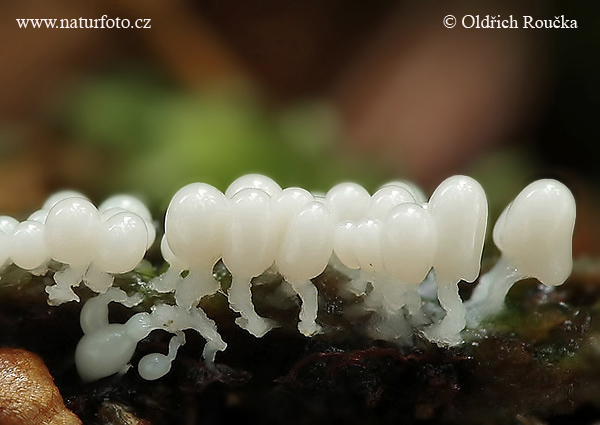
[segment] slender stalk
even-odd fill
[[[231,309],[242,316],[235,320],[238,325],[256,337],[262,337],[274,327],[273,322],[260,316],[256,312],[252,301],[251,284],[251,278],[233,274],[232,277],[232,282],[230,287],[228,296]]]
[[[312,283],[310,280],[295,280],[289,282],[291,286],[301,299],[301,307],[299,317],[298,329],[304,336],[311,336],[320,332],[321,328],[316,322],[318,310],[318,290]]]
[[[467,312],[467,322],[469,327],[477,326],[484,318],[492,316],[499,313],[504,308],[504,300],[510,289],[514,284],[525,277],[521,272],[512,265],[508,259],[502,257],[492,269],[481,278],[479,283],[474,290],[471,299],[466,302]]]
[[[466,324],[466,310],[459,295],[457,282],[449,281],[437,281],[438,293],[438,299],[442,308],[446,311],[446,315],[442,321],[427,328],[423,332],[428,339],[440,343],[451,346],[459,344],[463,341],[459,334],[464,328]]]

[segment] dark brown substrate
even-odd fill
[[[592,423],[600,418],[600,287],[592,278],[574,275],[568,283],[548,294],[534,281],[522,282],[510,292],[505,314],[466,334],[467,344],[455,349],[441,349],[417,337],[413,346],[400,348],[388,342],[374,341],[363,334],[368,315],[349,317],[343,312],[359,301],[340,298],[338,288],[346,279],[332,270],[316,280],[321,296],[321,320],[326,334],[306,339],[295,330],[298,307],[294,302],[275,301],[280,280],[274,275],[254,291],[255,300],[271,298],[271,302],[257,302],[257,312],[277,319],[283,325],[259,340],[238,329],[221,293],[203,301],[204,308],[215,321],[229,346],[226,352],[218,354],[216,371],[208,368],[200,359],[204,341],[196,333],[186,332],[188,343],[181,349],[168,376],[153,382],[141,380],[134,367],[125,376],[114,376],[86,385],[79,380],[73,361],[75,347],[82,334],[78,320],[81,304],[72,303],[56,307],[48,307],[43,289],[49,278],[33,277],[13,269],[3,274],[0,290],[0,346],[22,347],[39,354],[46,362],[67,404],[86,424],[218,424],[229,423],[258,424],[372,423],[407,424],[532,424]],[[132,364],[149,352],[166,352],[170,335],[156,331],[140,343]],[[133,312],[121,306],[111,306],[111,321],[124,322]],[[128,291],[142,281],[134,275],[118,282]],[[229,277],[221,268],[216,269],[226,288]],[[149,301],[157,295],[148,292]],[[468,297],[468,286],[462,292]]]

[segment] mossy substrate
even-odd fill
[[[81,383],[72,358],[82,332],[79,326],[79,302],[53,307],[47,306],[44,286],[51,283],[50,276],[36,277],[10,267],[2,276],[0,290],[0,345],[26,348],[40,355],[48,366],[68,406],[87,424],[215,424],[230,423],[259,424],[369,423],[412,424],[529,424],[592,423],[600,418],[600,292],[597,276],[576,272],[566,284],[550,292],[534,280],[520,282],[510,291],[504,313],[465,333],[466,343],[453,349],[440,348],[416,336],[413,345],[403,347],[369,338],[364,332],[369,314],[349,314],[361,300],[342,296],[340,289],[348,280],[341,274],[329,269],[315,281],[320,293],[320,321],[326,333],[307,339],[296,331],[298,304],[281,294],[282,279],[274,273],[261,277],[253,292],[258,313],[277,319],[281,326],[258,340],[236,326],[223,293],[204,299],[201,305],[216,322],[229,348],[217,356],[217,370],[207,368],[200,356],[204,342],[196,333],[186,331],[188,343],[180,350],[170,374],[156,381],[141,380],[134,367],[126,375],[109,377],[93,383]],[[162,296],[151,292],[144,283],[149,270],[141,270],[118,279],[117,283],[127,291],[144,291],[147,302],[139,308],[146,308]],[[170,335],[158,330],[140,343],[132,364],[149,352],[166,352]],[[124,322],[133,312],[129,309],[111,304],[111,321]],[[220,264],[214,271],[225,289],[231,278]],[[83,300],[91,295],[82,288],[79,292]],[[471,285],[460,288],[467,298]]]

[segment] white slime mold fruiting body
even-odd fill
[[[100,214],[93,204],[85,199],[76,197],[59,200],[49,211],[46,220],[45,236],[51,258],[66,265],[64,269],[54,274],[56,285],[45,288],[49,295],[49,303],[60,303],[79,299],[77,295],[73,292],[72,287],[79,285],[92,259],[94,247],[97,243],[100,221]]]
[[[231,217],[223,251],[223,262],[232,274],[232,282],[229,291],[229,303],[232,309],[242,316],[235,321],[238,325],[257,337],[261,337],[274,326],[270,321],[261,317],[256,313],[252,302],[251,279],[265,272],[274,263],[279,242],[279,234],[277,226],[273,226],[273,216],[271,198],[267,193],[259,189],[247,188],[235,193],[229,204]]]
[[[391,181],[381,186],[380,190],[388,187],[400,188],[408,192],[412,197],[416,203],[422,204],[427,202],[427,198],[425,194],[422,189],[415,184],[407,181],[401,180]]]
[[[11,260],[12,243],[11,238],[12,233],[19,223],[17,220],[12,217],[8,216],[0,216],[0,268],[5,267]]]
[[[272,197],[272,214],[273,222],[271,225],[277,228],[277,242],[278,240],[277,253],[279,250],[285,233],[293,217],[306,205],[310,202],[315,200],[314,196],[306,190],[298,187],[291,187],[283,190],[276,195]]]
[[[46,265],[50,259],[50,255],[45,233],[45,224],[50,210],[58,203],[66,199],[81,199],[89,201],[84,195],[78,192],[70,190],[66,190],[55,193],[48,198],[40,209],[31,214],[26,221],[21,223],[17,232],[15,239],[12,243],[15,258],[14,264],[21,268],[42,274],[47,271]]]
[[[378,313],[379,320],[372,325],[372,332],[376,337],[407,342],[412,338],[412,330],[406,321],[407,319],[415,325],[421,325],[427,322],[421,310],[421,299],[416,290],[418,286],[425,278],[433,263],[433,255],[436,244],[436,236],[434,223],[430,213],[415,202],[410,194],[410,198],[403,198],[401,203],[392,208],[382,222],[379,241],[385,273],[380,272],[373,285],[373,289],[366,301],[367,305]],[[403,306],[407,309],[408,317],[404,315]]]
[[[425,279],[433,264],[435,249],[437,242],[437,234],[434,220],[429,211],[414,203],[405,203],[392,208],[384,224],[381,241],[385,270],[397,281],[393,283],[397,301],[393,304],[399,307],[406,305],[410,315],[416,318],[420,316],[421,299],[416,291],[420,283]]]
[[[145,220],[137,214],[120,207],[105,208],[102,215],[94,205],[82,196],[72,196],[73,192],[62,192],[45,203],[51,206],[43,223],[37,224],[44,227],[43,232],[48,256],[66,266],[54,275],[55,285],[45,288],[49,295],[49,302],[57,304],[79,299],[72,289],[83,280],[87,286],[95,292],[104,293],[113,283],[113,274],[122,274],[133,270],[144,257],[149,242],[148,227]],[[39,218],[44,218],[40,213]]]
[[[92,261],[84,277],[87,286],[96,292],[104,292],[112,285],[113,279],[112,274],[121,274],[131,271],[138,265],[145,255],[148,239],[148,228],[145,221],[137,214],[117,208],[111,208],[103,213]]]
[[[333,249],[334,253],[343,265],[348,268],[354,270],[360,269],[360,264],[356,255],[354,242],[355,236],[356,226],[353,221],[348,220],[341,223],[337,224],[334,230],[334,242]]]
[[[435,250],[437,242],[437,234],[434,220],[430,212],[417,204],[409,202],[397,206],[391,210],[385,221],[383,229],[382,246],[383,257],[385,268],[389,274],[404,283],[416,288],[426,277],[433,265]]]
[[[146,249],[150,248],[154,241],[156,236],[156,232],[150,211],[148,209],[140,200],[132,196],[124,194],[113,196],[105,200],[98,208],[100,213],[104,213],[108,210],[115,208],[119,208],[136,214],[143,219],[147,230],[147,242]]]
[[[383,271],[383,261],[380,243],[381,237],[382,224],[381,220],[368,218],[364,218],[357,221],[354,231],[354,251],[363,275],[366,276],[372,276]]]
[[[384,186],[374,193],[371,198],[370,207],[368,211],[368,217],[373,219],[384,220],[387,218],[391,210],[399,204],[420,202],[405,187],[391,183]]]
[[[187,310],[179,306],[174,306],[163,304],[157,304],[152,309],[151,317],[157,329],[162,329],[173,334],[177,334],[177,332],[189,329],[197,331],[207,342],[203,350],[203,357],[209,364],[213,363],[217,352],[226,350],[227,345],[222,339],[217,330],[215,322],[209,318],[201,308],[194,308]]]
[[[342,183],[335,186],[328,191],[325,197],[325,203],[329,209],[333,219],[337,224],[348,220],[357,220],[364,217],[368,210],[370,203],[370,194],[361,186],[354,183]]]
[[[172,362],[176,357],[178,349],[186,342],[184,333],[182,331],[178,331],[170,340],[167,355],[156,353],[152,353],[145,356],[138,362],[138,372],[143,379],[150,380],[155,380],[160,378],[165,375],[170,371]]]
[[[128,364],[135,352],[138,340],[128,335],[126,325],[120,324],[110,324],[90,334],[85,334],[79,342],[75,352],[75,361],[78,372],[83,381],[93,381],[118,373],[124,373],[129,369]]]
[[[45,266],[50,259],[50,255],[45,238],[45,224],[35,221],[26,220],[20,223],[14,228],[10,238],[11,249],[10,256],[14,264],[23,269],[33,271],[37,269],[44,268],[43,272],[45,272]]]
[[[390,289],[387,284],[390,280],[384,265],[384,248],[381,241],[385,238],[384,223],[393,208],[404,203],[411,203],[415,201],[414,197],[406,188],[392,184],[388,184],[377,191],[371,198],[367,216],[357,221],[353,234],[354,234],[353,246],[361,271],[361,280],[366,281],[371,281],[374,288],[369,300],[371,305],[374,300],[376,308],[381,304],[377,298],[390,299],[388,293]]]
[[[472,282],[478,277],[487,220],[487,203],[482,187],[470,177],[456,176],[443,181],[426,204],[421,190],[405,182],[389,182],[372,196],[361,186],[347,182],[336,186],[324,195],[317,195],[300,188],[283,189],[268,177],[252,174],[235,180],[224,194],[208,184],[193,183],[176,192],[166,213],[161,252],[170,269],[150,281],[150,286],[160,293],[175,293],[175,306],[156,300],[150,311],[137,313],[121,324],[108,322],[108,304],[116,301],[129,308],[143,301],[141,294],[131,296],[113,286],[114,276],[134,270],[155,240],[156,230],[149,210],[137,199],[123,194],[108,199],[97,209],[85,196],[71,190],[51,195],[42,208],[20,223],[10,217],[0,217],[0,268],[12,262],[18,267],[39,274],[54,270],[56,261],[62,268],[54,274],[55,285],[46,287],[51,305],[79,299],[72,288],[83,282],[98,295],[89,299],[82,309],[80,321],[84,334],[75,353],[77,367],[84,380],[93,380],[126,371],[139,341],[157,329],[173,334],[167,353],[150,353],[137,364],[140,376],[151,381],[167,374],[179,348],[185,343],[185,330],[196,330],[206,341],[202,355],[210,366],[218,352],[227,348],[214,323],[199,306],[201,299],[220,290],[220,284],[213,276],[213,266],[221,259],[233,278],[227,295],[231,309],[240,314],[235,323],[260,338],[274,326],[272,319],[256,314],[252,283],[268,282],[277,271],[289,283],[267,295],[274,300],[296,295],[300,300],[298,330],[307,337],[322,332],[318,319],[319,293],[312,281],[330,264],[348,276],[349,283],[338,293],[352,304],[344,310],[351,317],[372,317],[365,329],[370,336],[409,345],[417,332],[441,346],[458,345],[466,322],[471,328],[502,309],[509,288],[521,278],[532,277],[551,287],[565,282],[572,269],[571,241],[575,219],[575,202],[569,189],[555,180],[542,180],[528,185],[504,211],[494,227],[493,239],[503,255],[493,269],[480,279],[470,300],[463,304],[458,292],[458,281]]]
[[[504,305],[504,298],[514,283],[526,277],[534,277],[547,286],[554,286],[562,284],[572,272],[572,238],[576,214],[576,205],[572,194],[566,186],[556,180],[546,179],[537,181],[527,186],[504,211],[496,222],[493,233],[494,241],[502,253],[502,257],[490,272],[483,276],[474,291],[471,299],[467,302],[469,327],[476,325],[485,317],[498,313]]]
[[[135,351],[138,340],[127,332],[127,324],[110,324],[108,318],[108,304],[114,301],[119,302],[126,306],[133,306],[141,301],[141,297],[128,297],[125,292],[117,288],[110,288],[107,292],[87,301],[82,308],[80,322],[84,335],[79,342],[75,352],[75,362],[79,374],[84,381],[93,381],[119,372],[124,373],[128,368],[128,364]],[[134,316],[128,321],[132,323],[140,323],[139,314]],[[151,331],[150,326],[146,326],[148,335]]]
[[[50,196],[45,202],[42,207],[42,210],[48,211],[54,207],[57,203],[63,200],[73,198],[78,198],[90,201],[87,197],[79,192],[71,190],[64,190],[55,193]]]
[[[212,275],[212,270],[215,264],[222,254],[224,245],[224,237],[230,217],[229,213],[228,202],[222,193],[210,185],[199,183],[195,183],[186,186],[178,191],[172,200],[167,210],[165,222],[165,234],[168,246],[179,262],[190,273],[177,285],[176,292],[177,304],[189,309],[196,306],[203,296],[214,294],[220,287]]]
[[[301,333],[308,336],[318,333],[321,328],[316,322],[318,310],[318,294],[317,289],[309,280],[321,274],[327,265],[333,250],[333,222],[329,210],[323,203],[312,201],[303,207],[292,219],[284,236],[276,262],[277,267],[286,280],[298,294],[302,301],[298,328]]]
[[[442,344],[454,345],[459,344],[462,340],[459,334],[466,325],[466,311],[458,292],[458,283],[461,279],[472,283],[479,274],[484,239],[487,222],[488,208],[485,193],[479,183],[467,176],[454,176],[441,183],[431,196],[429,203],[429,209],[434,219],[437,235],[437,244],[433,266],[439,301],[446,314],[442,321],[425,330],[424,334],[430,339]]]
[[[390,184],[381,188],[371,198],[365,189],[358,185],[351,183],[344,183],[334,187],[328,192],[326,200],[332,209],[337,211],[335,215],[336,225],[334,232],[334,252],[337,258],[348,270],[341,270],[353,276],[347,289],[356,296],[365,294],[368,282],[374,280],[375,272],[383,270],[380,245],[380,235],[381,221],[394,206],[403,202],[415,201],[413,197],[405,188]],[[352,273],[351,270],[360,270],[360,273]]]
[[[141,297],[129,297],[119,288],[110,288],[107,292],[87,301],[81,312],[81,325],[84,335],[77,347],[75,354],[75,360],[78,371],[83,380],[92,381],[118,373],[124,373],[130,368],[129,363],[139,342],[153,331],[160,329],[175,334],[176,338],[172,342],[167,356],[154,353],[143,358],[138,368],[144,379],[157,379],[167,373],[179,347],[185,342],[182,331],[186,329],[194,329],[207,340],[203,353],[206,360],[211,364],[214,360],[216,352],[225,350],[226,346],[216,330],[216,326],[201,309],[195,308],[187,310],[178,306],[156,305],[150,314],[145,312],[135,314],[124,324],[108,323],[108,303],[117,302],[129,307],[136,305],[141,301]]]
[[[282,190],[280,186],[273,180],[263,175],[257,174],[249,174],[240,177],[233,182],[230,185],[225,192],[225,196],[230,199],[238,192],[244,189],[258,189],[266,193],[272,198],[278,195]]]

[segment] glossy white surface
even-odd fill
[[[388,273],[401,282],[417,286],[425,279],[433,264],[437,241],[437,232],[434,219],[429,211],[414,203],[404,203],[393,208],[384,223],[382,234],[382,250],[385,267]]]
[[[228,202],[222,193],[212,186],[201,183],[193,183],[179,190],[173,198],[166,212],[165,225],[165,233],[168,244],[174,255],[185,263],[188,267],[192,267],[211,270],[215,262],[221,257],[225,240],[224,238],[229,220],[229,207]]]
[[[432,195],[429,202],[429,209],[434,219],[437,233],[437,247],[434,262],[434,269],[437,279],[457,282],[462,279],[468,282],[474,281],[479,274],[482,253],[487,223],[488,207],[485,192],[479,183],[467,176],[454,176],[447,179],[438,186]]]
[[[230,184],[225,193],[226,198],[231,198],[238,192],[244,189],[250,188],[262,190],[272,197],[277,196],[282,189],[274,180],[266,176],[258,174],[249,174],[240,177]]]
[[[348,220],[357,220],[365,216],[370,206],[370,195],[363,187],[357,184],[347,182],[336,185],[328,191],[325,197],[325,203],[329,209],[334,220],[339,223]]]
[[[499,218],[494,228],[493,235],[494,242],[505,256],[523,275],[536,278],[546,285],[553,286],[562,284],[571,273],[573,263],[572,258],[572,239],[576,215],[576,205],[571,191],[563,184],[555,180],[546,179],[535,182],[527,186],[504,211]]]

